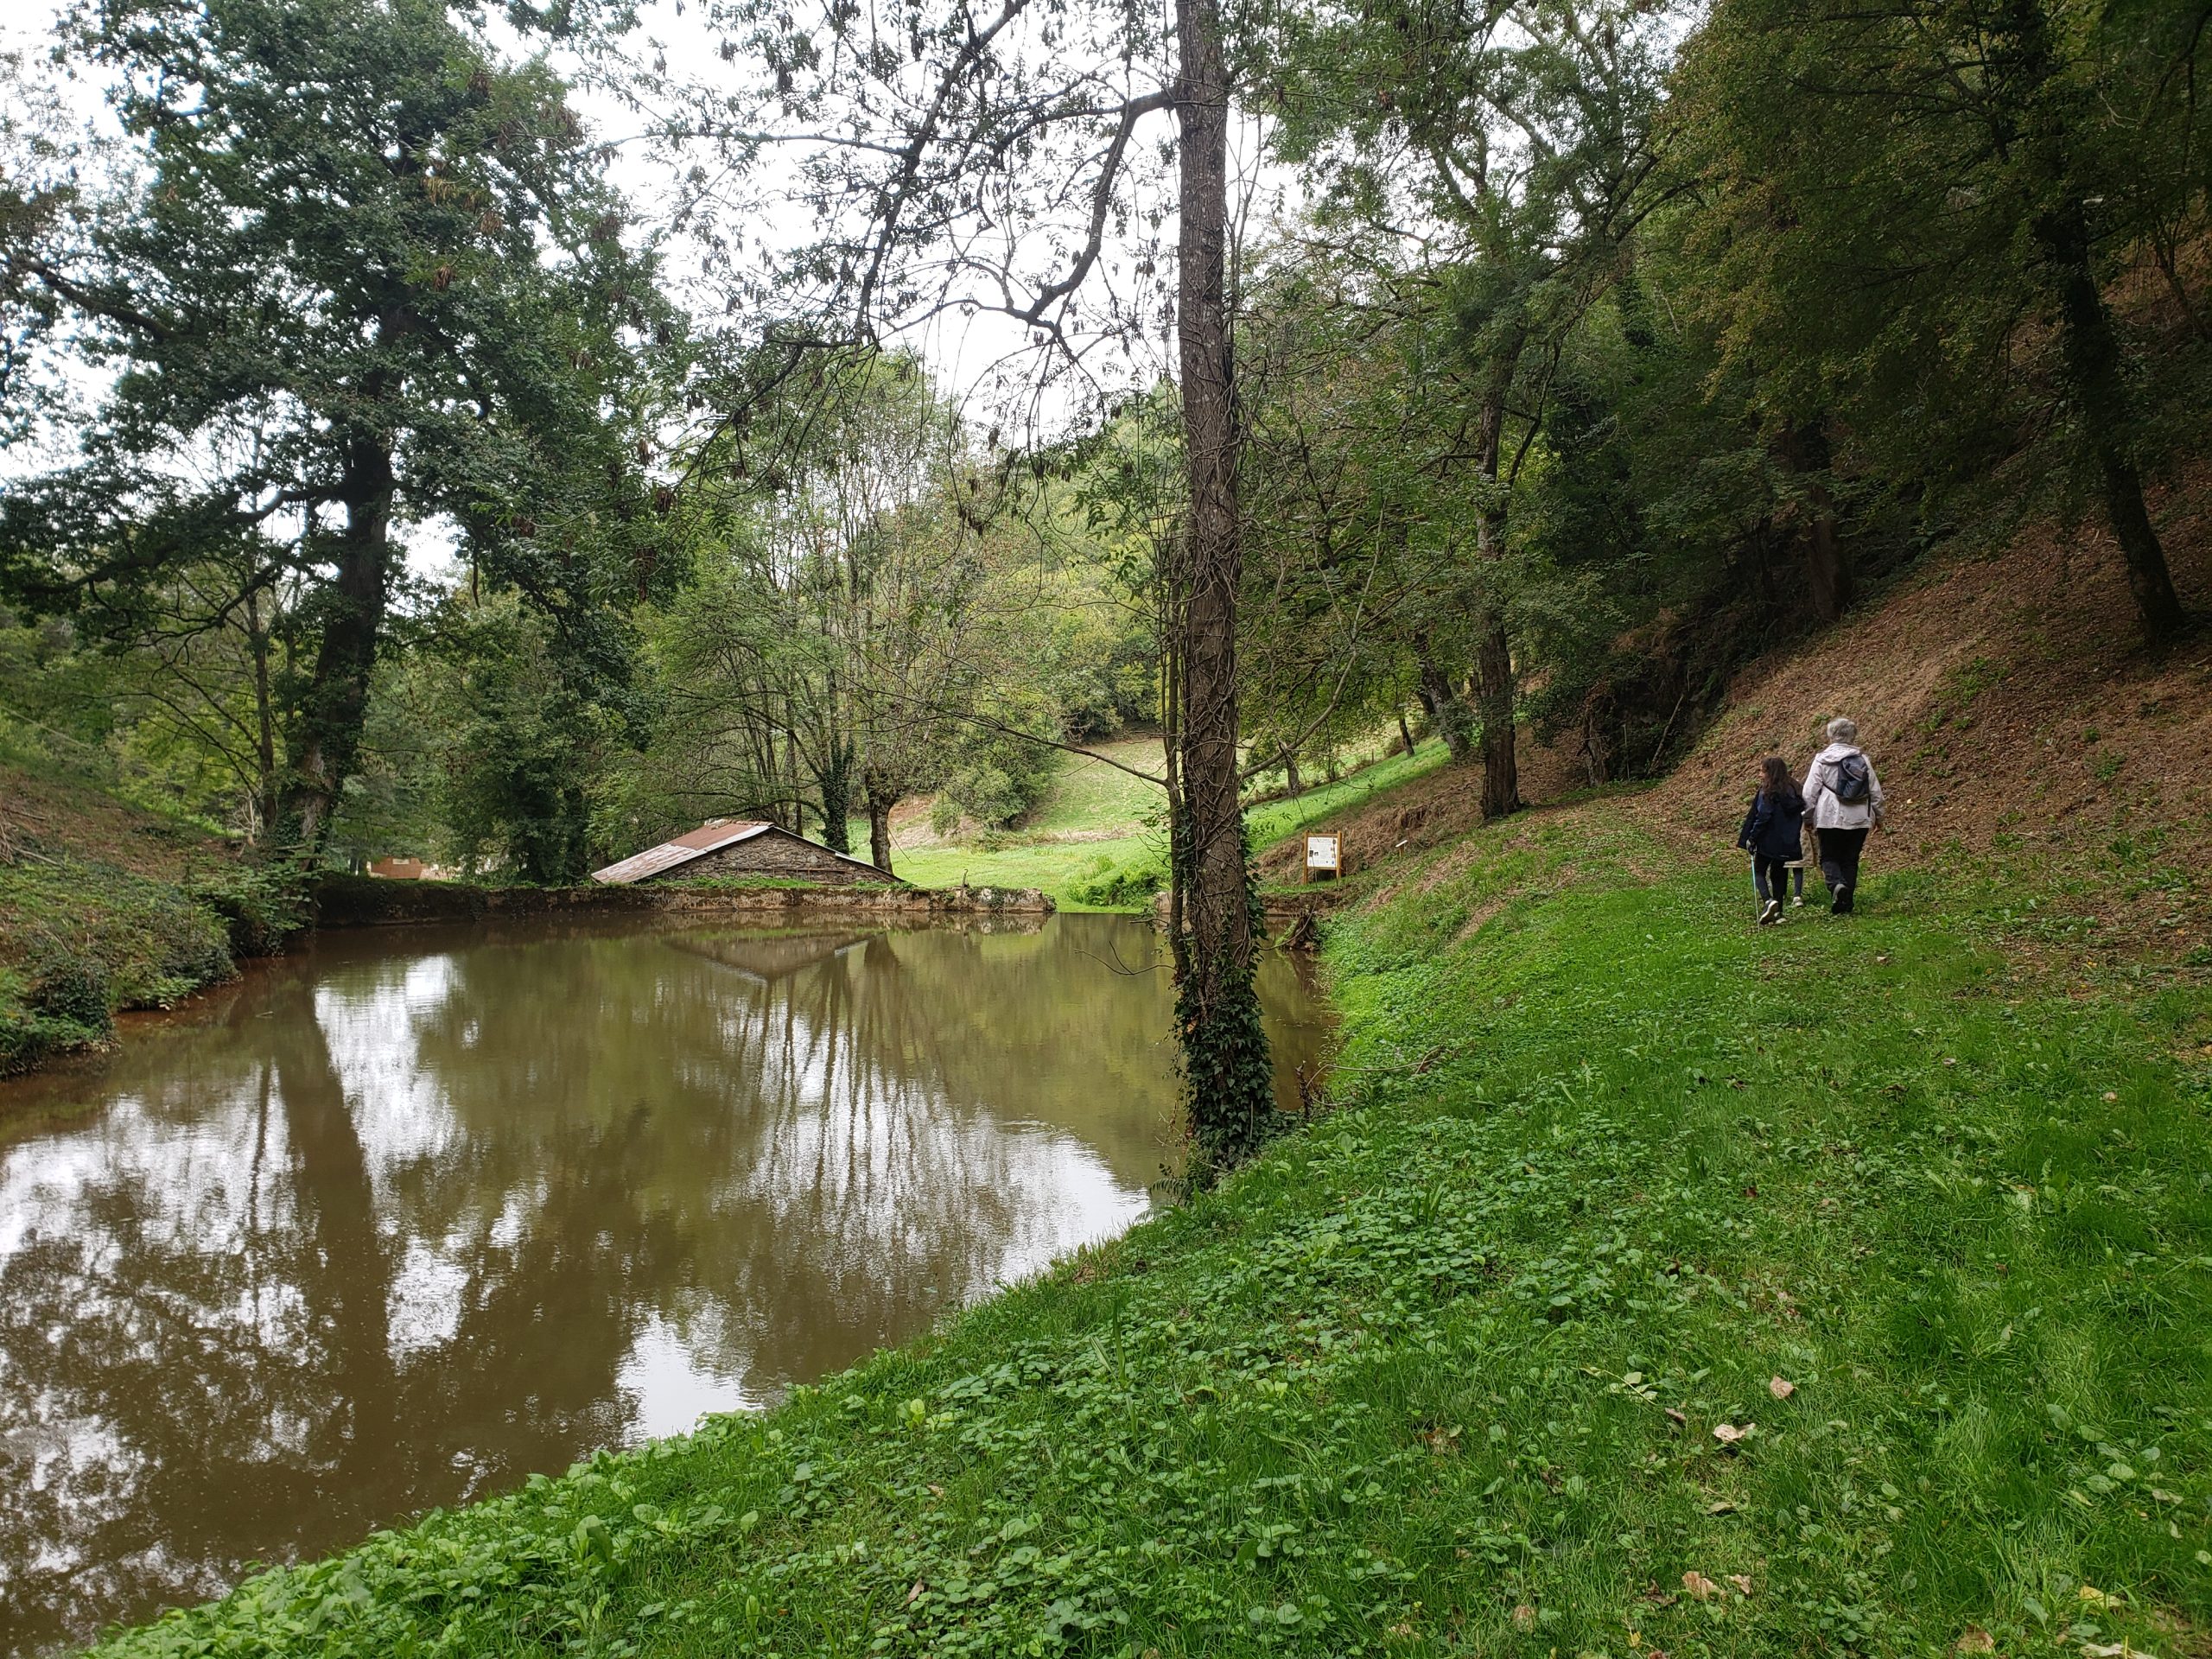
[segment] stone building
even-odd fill
[[[897,879],[880,868],[765,822],[711,820],[700,828],[593,873],[594,881],[622,887],[647,882],[751,876],[773,878],[817,885],[843,886],[864,882],[891,883]]]

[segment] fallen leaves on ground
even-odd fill
[[[1788,1400],[1796,1391],[1796,1384],[1777,1374],[1770,1378],[1768,1387],[1769,1393],[1777,1401]]]
[[[1681,1580],[1685,1592],[1696,1600],[1706,1601],[1720,1593],[1720,1586],[1713,1580],[1695,1570],[1684,1572]]]

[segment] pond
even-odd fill
[[[173,1014],[133,1023],[116,1053],[0,1088],[0,1652],[34,1654],[226,1589],[248,1566],[318,1556],[426,1510],[499,1492],[604,1447],[688,1429],[701,1413],[761,1406],[1139,1217],[1175,1147],[1169,982],[1150,928],[1128,917],[1059,916],[1033,931],[891,931],[823,925],[798,932],[662,921],[549,919],[333,933]],[[1262,979],[1286,1104],[1320,1053],[1323,1013],[1293,959],[1270,955]]]

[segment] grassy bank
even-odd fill
[[[990,885],[1042,889],[1064,908],[1083,910],[1139,908],[1166,883],[1164,839],[1156,823],[1160,796],[1156,787],[1096,762],[1071,756],[1038,810],[1023,828],[985,844],[923,841],[899,850],[894,858],[899,875],[920,886]],[[1412,755],[1389,754],[1338,780],[1253,808],[1248,816],[1257,848],[1355,810],[1376,795],[1438,770],[1447,758],[1441,741],[1420,744]],[[1157,739],[1148,747],[1130,741],[1109,746],[1124,764],[1160,766]]]
[[[1348,1024],[1338,1111],[1227,1185],[760,1418],[736,1418],[245,1586],[229,1601],[118,1640],[115,1654],[1403,1654],[1649,1655],[1983,1651],[2200,1652],[2212,1619],[2212,1196],[2206,1180],[2212,1026],[2201,978],[2101,965],[2057,983],[2015,977],[2005,900],[1876,876],[1859,918],[1751,931],[1735,866],[1692,868],[1606,812],[1525,819],[1376,876],[1393,888],[1342,924],[1330,950]]]
[[[288,896],[230,857],[201,827],[143,811],[70,775],[34,771],[0,759],[0,1076],[105,1039],[117,1010],[166,1007],[232,974],[235,956],[271,949],[293,921]]]

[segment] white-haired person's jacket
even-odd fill
[[[1817,830],[1866,828],[1880,819],[1884,793],[1872,762],[1856,745],[1844,741],[1832,742],[1814,759],[1802,787],[1808,821]],[[1854,755],[1866,766],[1869,785],[1867,800],[1846,804],[1835,795],[1834,785],[1840,761]]]

